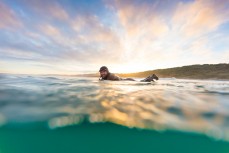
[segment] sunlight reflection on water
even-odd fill
[[[35,76],[17,76],[3,75],[0,81],[0,125],[8,124],[16,122],[33,122],[46,121],[51,129],[80,123],[85,120],[92,122],[111,122],[130,127],[136,127],[146,129],[162,130],[171,129],[193,132],[203,133],[218,139],[224,139],[229,140],[229,106],[228,102],[229,96],[229,81],[197,80],[167,79],[161,79],[157,82],[147,83],[123,81],[116,82],[112,81],[100,81],[96,78],[59,77]]]

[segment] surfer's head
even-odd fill
[[[109,71],[107,67],[106,66],[102,66],[99,71],[100,73],[100,75],[103,79],[106,78],[109,73]]]

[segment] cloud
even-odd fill
[[[88,14],[87,15],[79,14],[73,19],[68,21],[67,29],[71,29],[71,34],[65,32],[59,27],[53,25],[47,24],[40,25],[40,29],[43,34],[46,35],[49,40],[59,48],[58,50],[62,50],[55,55],[66,61],[68,60],[82,62],[87,62],[88,64],[98,62],[119,61],[119,52],[120,48],[119,39],[115,32],[109,27],[105,26],[97,16]]]
[[[139,63],[143,61],[147,62],[156,60],[160,56],[156,49],[153,47],[157,40],[166,35],[169,29],[169,28],[165,20],[159,15],[158,5],[160,5],[159,0],[154,3],[150,3],[149,1],[120,1],[116,0],[111,2],[107,4],[109,8],[113,9],[116,14],[117,18],[118,26],[120,34],[120,42],[121,46],[120,55],[122,65],[134,65],[134,63]],[[144,60],[147,59],[147,61]],[[144,65],[147,66],[147,64]]]
[[[15,13],[12,9],[2,2],[0,0],[0,20],[1,18],[0,23],[0,29],[3,28],[7,28],[7,29],[11,27],[18,27],[22,26],[22,24],[17,17]]]
[[[116,38],[117,40],[116,35],[114,30],[113,32],[111,28],[104,25],[97,16],[93,15],[79,15],[74,19],[70,21],[70,22],[72,29],[74,29],[76,33],[87,38],[87,41],[92,42],[101,42],[105,43],[110,41],[114,41]]]
[[[126,64],[133,65],[137,65],[134,63],[145,63],[145,67],[149,67],[151,65],[156,66],[148,69],[152,69],[158,67],[178,66],[199,63],[206,62],[204,63],[215,61],[212,57],[217,50],[213,50],[212,45],[218,43],[213,36],[217,34],[221,25],[228,22],[228,8],[227,10],[228,2],[226,1],[221,1],[220,4],[213,0],[205,1],[200,0],[194,1],[180,2],[170,7],[166,14],[164,14],[167,5],[171,5],[171,3],[164,3],[157,1],[154,4],[147,1],[128,1],[120,1],[116,0],[111,4],[116,11],[123,33],[123,38],[120,39],[123,46],[122,51],[123,59],[126,59]],[[224,35],[224,39],[229,36]]]
[[[220,2],[212,0],[205,1],[203,0],[196,0],[196,1],[188,3],[186,3],[180,2],[178,5],[175,13],[172,20],[173,24],[173,28],[179,28],[180,32],[183,32],[185,35],[189,37],[198,36],[211,32],[215,31],[221,25],[229,20],[228,16],[229,14],[227,7],[229,3],[228,1],[221,0]]]
[[[55,37],[60,35],[60,33],[59,29],[49,24],[44,24],[46,25],[40,25],[40,28],[44,34],[49,35],[47,36]]]
[[[218,3],[212,0],[206,1],[201,0],[191,1],[169,1],[127,0],[123,1],[119,0],[103,1],[100,3],[97,1],[92,4],[87,2],[71,1],[47,1],[23,0],[16,3],[0,3],[0,17],[4,19],[0,23],[0,28],[13,27],[14,31],[6,29],[0,31],[0,48],[1,60],[5,60],[5,65],[12,62],[24,65],[23,61],[34,66],[34,68],[38,68],[40,73],[43,66],[45,70],[51,69],[63,73],[90,70],[96,69],[102,65],[107,65],[116,72],[140,71],[144,70],[202,63],[213,63],[227,60],[226,59],[228,48],[229,33],[228,29],[229,25],[229,12],[227,8],[229,2],[223,0]],[[23,25],[21,29],[17,30],[16,26]],[[20,15],[21,11],[25,15]],[[31,70],[32,66],[27,69]]]
[[[115,1],[115,6],[117,10],[117,14],[120,22],[123,27],[124,31],[128,33],[126,34],[131,37],[141,37],[147,35],[153,37],[158,37],[164,34],[168,29],[168,28],[164,20],[164,19],[159,16],[157,16],[158,12],[156,12],[155,8],[157,4],[145,3],[144,2],[137,4],[131,2],[133,1],[124,1],[126,2],[120,1]]]
[[[0,53],[2,54],[1,59],[4,59],[18,61],[18,65],[22,61],[30,61],[47,64],[54,68],[58,68],[63,71],[67,70],[72,71],[81,70],[86,70],[86,68],[82,68],[83,63],[87,63],[87,68],[91,64],[99,64],[110,63],[110,61],[119,61],[119,51],[118,53],[119,40],[116,36],[114,32],[108,27],[104,26],[101,21],[92,15],[85,17],[79,15],[80,18],[86,22],[80,31],[74,31],[73,22],[79,22],[76,20],[68,20],[65,28],[72,29],[70,34],[62,29],[61,27],[51,22],[43,22],[35,26],[36,30],[26,29],[26,31],[10,32],[4,32],[4,40],[2,36]],[[91,25],[94,25],[92,29]]]
[[[52,18],[60,20],[65,20],[69,19],[69,15],[67,11],[62,7],[58,1],[53,0],[45,1],[29,0],[24,0],[24,5],[26,5],[30,8],[32,8],[31,10],[35,11],[36,13],[36,14],[40,15],[45,18]]]

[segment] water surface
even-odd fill
[[[66,150],[69,152],[109,152],[126,152],[166,152],[170,151],[175,152],[229,152],[229,81],[203,80],[185,80],[172,78],[162,79],[156,82],[149,83],[125,81],[98,81],[98,78],[55,76],[14,75],[0,74],[0,152],[29,152],[29,148],[33,146],[33,152],[62,152]],[[201,146],[197,149],[189,144]]]

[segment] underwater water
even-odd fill
[[[98,78],[76,77],[64,76],[18,75],[0,74],[0,153],[24,153],[31,152],[35,153],[46,152],[80,152],[84,153],[89,152],[97,153],[118,152],[150,152],[165,153],[169,152],[196,153],[229,153],[229,81],[203,80],[190,80],[169,78],[150,83],[126,81],[98,81]]]

